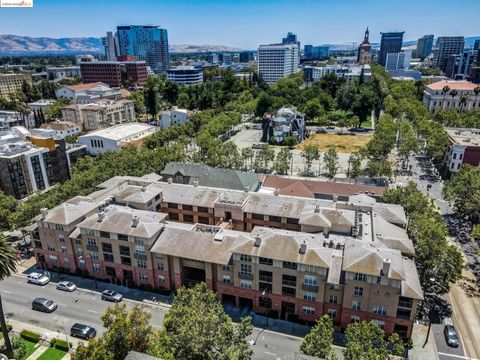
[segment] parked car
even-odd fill
[[[256,143],[252,145],[252,149],[260,149],[262,148],[262,144],[258,143]]]
[[[335,129],[335,126],[327,126],[326,129],[331,129],[329,130]]]
[[[318,134],[322,133],[326,133],[327,132],[325,128],[323,127],[317,127],[316,129],[316,133]]]
[[[444,328],[444,334],[446,341],[447,345],[451,346],[452,347],[458,347],[459,345],[459,340],[458,335],[454,326],[452,325],[446,325]]]
[[[32,309],[35,310],[50,313],[56,310],[58,305],[51,300],[43,298],[35,298],[32,303]]]
[[[47,276],[40,273],[32,272],[34,273],[29,274],[27,278],[27,281],[30,283],[38,285],[46,285],[50,280],[51,279]]]
[[[73,324],[70,331],[70,336],[75,337],[81,338],[87,340],[96,336],[96,331],[94,328],[87,325],[82,324],[78,323],[74,323],[76,324]]]
[[[102,293],[101,299],[106,301],[119,302],[123,299],[123,295],[115,291],[111,290],[104,290]]]
[[[72,292],[76,290],[77,288],[77,286],[71,282],[67,281],[61,281],[56,285],[56,289],[59,290],[70,292]]]

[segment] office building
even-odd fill
[[[118,47],[118,38],[112,33],[114,32],[109,31],[108,33],[107,31],[107,36],[102,38],[102,45],[104,46],[105,56],[107,61],[116,61],[119,54]]]
[[[168,36],[167,30],[156,26],[142,26],[133,25],[129,26],[118,26],[117,29],[118,46],[119,44],[118,56],[132,56],[141,61],[146,61],[147,65],[151,68],[154,73],[161,73],[169,70],[169,59]]]
[[[203,70],[201,67],[187,66],[178,66],[168,70],[167,73],[167,79],[175,82],[180,85],[185,85],[198,84],[203,83]]]
[[[268,83],[275,83],[280,79],[288,76],[296,72],[299,64],[299,52],[298,45],[294,44],[272,44],[270,45],[261,45],[258,49],[258,72],[262,74],[264,80]]]
[[[136,120],[135,110],[133,101],[124,99],[118,100],[101,99],[95,102],[86,104],[75,104],[66,106],[62,108],[62,118],[64,121],[71,122],[81,126],[84,130],[89,131],[112,126],[119,124],[135,122]]]
[[[106,99],[115,100],[120,99],[121,95],[122,95],[120,91],[112,88],[105,84],[100,82],[96,82],[94,83],[88,83],[76,85],[69,85],[58,88],[55,92],[57,98],[66,98],[71,100],[76,104],[86,104],[91,103],[97,101],[101,99]]]
[[[445,76],[454,79],[463,79],[469,74],[469,70],[471,66],[473,66],[476,60],[477,52],[473,50],[464,50],[461,54],[449,55],[446,60],[444,72]]]
[[[303,70],[304,72],[304,78],[305,82],[309,83],[314,82],[320,80],[324,76],[328,74],[334,74],[338,77],[344,78],[348,81],[359,80],[362,76],[364,81],[368,81],[371,80],[371,68],[369,64],[362,65],[356,64],[346,64],[342,65],[336,64],[338,65],[328,65],[320,67],[310,66],[305,66]]]
[[[303,58],[307,60],[308,60],[312,59],[313,55],[313,45],[304,45]]]
[[[478,85],[467,81],[443,80],[427,85],[424,91],[423,102],[428,108],[431,111],[442,109],[449,109],[454,108],[461,111],[476,110],[480,110],[480,96],[474,92]]]
[[[47,67],[45,71],[46,71],[47,75],[47,79],[51,81],[59,81],[63,79],[76,78],[80,77],[80,67],[78,66],[61,66],[59,67]]]
[[[32,85],[32,75],[25,73],[6,73],[4,74],[0,74],[0,96],[6,99],[10,99],[11,95],[16,93],[21,87],[24,81]]]
[[[388,53],[386,58],[385,69],[387,71],[393,71],[407,69],[410,67],[411,57],[412,59],[412,54],[411,50],[406,50],[408,51],[403,51],[396,53]]]
[[[249,62],[254,60],[253,52],[249,51],[239,52],[240,62],[242,63]]]
[[[53,104],[54,102],[54,100],[46,99],[41,99],[34,102],[29,103],[27,104],[30,109],[37,112],[41,111],[45,113]]]
[[[415,57],[423,59],[427,58],[432,52],[434,37],[434,35],[425,35],[418,39]]]
[[[141,178],[115,177],[100,185],[92,196],[76,197],[50,210],[43,209],[31,234],[38,267],[73,272],[84,271],[98,279],[131,286],[148,285],[170,291],[202,281],[215,293],[220,301],[262,314],[268,311],[271,318],[286,320],[299,320],[312,324],[325,313],[330,316],[337,330],[343,330],[353,321],[373,321],[384,329],[387,335],[396,332],[403,338],[410,338],[419,302],[424,298],[413,259],[414,248],[406,230],[407,220],[402,206],[380,203],[365,194],[349,196],[348,201],[310,199],[190,185],[159,182],[156,174],[150,174]]]
[[[371,63],[372,57],[372,53],[371,46],[369,42],[369,31],[368,26],[367,28],[364,35],[364,39],[362,43],[360,45],[358,49],[357,61],[360,65],[369,64]]]
[[[118,88],[125,86],[131,87],[138,86],[144,86],[147,80],[147,66],[145,61],[128,61],[124,62],[116,61],[99,61],[95,62],[81,62],[80,65],[82,82],[89,83],[101,82],[111,87]]]
[[[480,166],[480,129],[466,128],[446,128],[445,131],[447,133],[449,140],[449,148],[448,148],[444,158],[444,167],[446,175],[450,175],[459,171],[461,167],[461,165],[466,163],[475,166]]]
[[[433,56],[432,65],[439,68],[444,72],[446,68],[446,64],[447,60],[450,55],[455,55],[462,54],[464,49],[464,36],[450,36],[448,37],[439,37],[437,40],[436,45],[433,51]]]
[[[388,53],[399,53],[401,50],[403,39],[404,32],[388,32],[384,33],[381,33],[381,37],[380,48],[378,55],[378,61],[377,61],[380,65],[385,66]]]
[[[224,66],[228,66],[232,64],[232,53],[223,53],[222,55],[222,59],[223,59],[222,63]]]
[[[297,35],[291,32],[288,32],[286,37],[282,39],[282,44],[296,44],[298,47],[298,55],[300,59],[301,53],[300,54],[301,44],[299,40],[298,42]]]
[[[173,109],[167,110],[161,112],[160,125],[161,129],[165,129],[170,127],[179,125],[183,124],[187,122],[189,118],[188,111],[187,109],[182,109],[175,107]]]
[[[96,155],[104,152],[120,150],[130,145],[136,146],[137,147],[142,145],[144,138],[152,134],[156,131],[154,126],[138,123],[131,123],[127,124],[121,124],[95,131],[78,137],[78,143],[87,147],[87,152],[92,155]]]

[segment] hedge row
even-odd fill
[[[69,345],[66,341],[59,339],[52,339],[50,343],[51,343],[51,346],[59,350],[67,352],[69,351]]]
[[[20,334],[21,337],[26,340],[36,343],[38,342],[41,336],[40,334],[26,330],[23,330]]]

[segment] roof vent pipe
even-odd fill
[[[262,238],[263,237],[259,234],[258,233],[255,237],[255,241],[254,246],[256,247],[260,247]]]

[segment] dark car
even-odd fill
[[[58,305],[51,300],[43,298],[35,298],[32,303],[32,309],[35,310],[50,313],[56,310]]]
[[[115,291],[111,290],[106,290],[102,292],[102,294],[101,299],[103,300],[115,302],[119,302],[123,299],[123,295]]]
[[[444,328],[444,334],[446,341],[447,345],[451,346],[452,347],[458,347],[459,345],[459,340],[458,335],[454,326],[450,325],[446,325]]]
[[[71,328],[70,333],[71,336],[81,338],[87,340],[96,336],[96,330],[90,326],[78,323],[74,323]]]
[[[318,134],[325,133],[327,132],[325,128],[323,127],[317,127],[315,130],[316,133]]]

